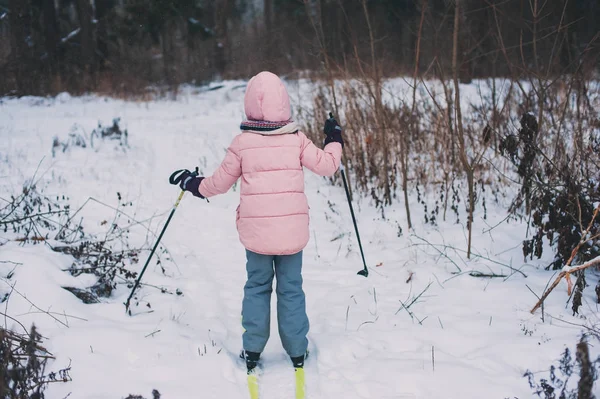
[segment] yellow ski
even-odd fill
[[[259,399],[259,394],[258,377],[256,373],[254,372],[249,372],[247,376],[248,387],[250,396],[250,399]]]
[[[305,378],[304,369],[302,368],[295,368],[296,390],[296,399],[305,399]]]

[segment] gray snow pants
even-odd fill
[[[302,261],[302,251],[293,255],[285,255],[279,256],[258,254],[247,250],[247,281],[244,288],[244,296],[242,306],[242,324],[245,331],[243,335],[243,347],[246,351],[262,353],[270,336],[270,303],[273,279],[276,275],[277,312],[279,333],[283,347],[290,357],[303,356],[306,352],[308,343],[307,336],[309,328],[308,318],[306,314],[305,295],[302,289],[303,280],[301,275]]]

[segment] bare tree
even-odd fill
[[[428,0],[423,0],[421,6],[421,14],[417,36],[417,40],[415,48],[415,58],[413,76],[413,87],[411,111],[411,117],[410,132],[413,137],[417,137],[419,128],[418,119],[416,114],[417,106],[417,100],[416,96],[418,81],[419,66],[421,51],[421,41],[425,17],[428,5]],[[406,134],[400,140],[400,145],[402,173],[402,188],[404,197],[408,228],[411,229],[412,225],[409,202],[408,199],[408,155],[410,151],[410,141]]]
[[[362,5],[365,19],[367,24],[369,39],[371,62],[371,79],[367,79],[366,73],[362,73],[370,92],[370,94],[374,102],[374,106],[376,127],[380,136],[380,149],[382,150],[383,162],[383,167],[384,203],[389,206],[392,201],[391,184],[389,175],[390,171],[390,151],[388,139],[388,133],[389,125],[385,107],[383,103],[382,94],[382,76],[376,54],[374,33],[367,5],[367,0],[362,0]],[[357,56],[357,62],[360,68],[361,61]],[[369,80],[373,82],[373,87],[370,86]]]
[[[85,86],[86,89],[92,89],[95,85],[95,81],[97,69],[96,46],[96,34],[94,10],[89,0],[76,0],[75,3],[81,30],[80,34],[81,38],[81,55],[84,67],[87,75],[91,80]]]
[[[337,97],[333,73],[333,63],[327,50],[325,40],[325,36],[322,24],[321,9],[320,0],[303,0],[309,20],[313,28],[320,52],[320,54],[323,58],[325,66],[325,70],[328,84],[333,100],[334,111],[338,119],[340,117],[339,108],[339,103]],[[348,170],[348,160],[344,152],[342,155],[342,162],[346,170]],[[353,195],[352,186],[349,181],[348,187],[350,200],[352,200]]]
[[[459,157],[467,176],[469,205],[468,212],[468,237],[467,256],[469,259],[471,254],[472,236],[473,217],[474,207],[474,170],[468,158],[465,143],[465,133],[463,125],[462,114],[460,99],[460,95],[458,61],[459,32],[460,24],[460,0],[455,0],[455,8],[453,38],[452,63],[452,70],[455,94],[455,106],[457,130],[457,135],[459,146]]]
[[[19,94],[27,94],[37,91],[33,84],[34,80],[32,74],[33,55],[28,43],[31,38],[31,8],[29,0],[11,0],[9,3],[10,10],[9,17],[11,37],[11,63],[16,82],[17,90]]]
[[[266,59],[266,65],[267,69],[273,70],[275,68],[276,62],[274,47],[275,39],[273,36],[274,35],[273,28],[273,4],[272,0],[264,0],[264,16],[265,34],[264,38]]]
[[[229,13],[230,0],[217,0],[215,6],[215,31],[216,35],[215,48],[215,64],[217,72],[222,76],[226,70],[227,64],[228,35],[227,24]]]
[[[51,76],[57,74],[57,52],[59,37],[59,31],[54,0],[43,0],[42,6],[43,18],[43,24],[45,40],[45,48],[48,56],[49,74]]]

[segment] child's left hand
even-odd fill
[[[326,136],[325,140],[324,145],[326,145],[332,142],[337,142],[341,144],[343,149],[344,143],[342,136],[342,128],[330,112],[330,118],[326,120],[323,130]]]

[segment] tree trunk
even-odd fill
[[[115,4],[113,0],[95,0],[96,10],[96,17],[98,21],[96,42],[96,46],[99,56],[99,67],[102,68],[106,65],[106,61],[109,55],[108,36],[108,31],[109,15]]]
[[[215,30],[216,34],[215,49],[215,66],[218,74],[222,77],[227,67],[227,62],[226,51],[228,44],[227,22],[229,11],[229,0],[218,0],[215,5]]]
[[[271,71],[275,71],[276,63],[274,51],[274,47],[275,38],[273,34],[273,19],[272,15],[273,9],[272,0],[264,0],[264,15],[265,33],[264,42],[266,50],[266,59],[264,59],[265,66],[267,70]]]
[[[34,90],[34,62],[32,53],[27,41],[31,39],[31,8],[29,0],[10,0],[9,5],[10,12],[9,17],[11,40],[11,68],[14,72],[14,76],[18,95],[33,94]]]
[[[86,82],[83,87],[87,90],[95,88],[96,60],[96,47],[94,14],[94,10],[89,0],[75,0],[75,4],[80,25],[81,51],[81,55],[84,68],[86,75]]]
[[[59,33],[56,12],[54,0],[43,0],[42,6],[45,41],[45,46],[48,56],[49,74],[51,78],[56,75],[58,68],[57,49],[59,37]]]
[[[428,0],[424,0],[421,5],[421,16],[416,40],[414,61],[413,84],[413,88],[411,114],[411,127],[410,132],[413,137],[418,137],[418,124],[416,112],[416,104],[417,80],[418,75],[421,50],[421,40],[424,21],[428,4]],[[407,217],[408,228],[411,230],[412,226],[408,196],[408,185],[407,181],[408,165],[408,154],[410,150],[410,142],[406,136],[401,138],[402,152],[401,150],[402,175],[402,187],[404,195],[405,206]]]
[[[455,10],[453,36],[452,69],[455,91],[455,104],[458,142],[460,152],[459,156],[467,177],[468,183],[469,208],[468,209],[468,240],[467,257],[470,260],[472,239],[473,218],[474,206],[474,172],[467,157],[465,145],[465,137],[462,118],[460,99],[459,75],[458,60],[458,41],[460,21],[460,0],[455,0]]]
[[[325,45],[324,32],[322,26],[322,17],[320,0],[304,0],[305,9],[315,33],[315,39],[323,57],[328,85],[332,95],[334,112],[336,118],[340,118],[338,103],[330,58],[329,54]],[[342,155],[342,163],[347,172],[348,186],[348,193],[351,202],[353,197],[352,186],[350,180],[350,176],[348,160],[344,152]],[[348,148],[348,143],[345,147]]]
[[[580,378],[578,384],[578,399],[591,399],[595,397],[592,391],[595,379],[595,364],[590,361],[588,344],[583,339],[577,346],[576,359],[580,369]]]
[[[373,29],[371,23],[367,4],[367,0],[362,0],[362,6],[369,34],[369,38],[371,61],[371,78],[373,82],[373,90],[372,94],[374,102],[376,126],[380,134],[381,142],[379,143],[383,158],[383,167],[384,205],[391,205],[392,201],[390,176],[389,175],[391,169],[390,164],[389,155],[388,126],[387,120],[388,116],[382,98],[382,82],[379,64],[377,62],[375,47],[375,41]]]
[[[163,72],[164,81],[168,88],[173,88],[173,72],[171,67],[173,60],[173,56],[171,52],[171,33],[169,28],[171,24],[167,21],[165,21],[162,26],[160,34],[160,38],[162,50]]]

